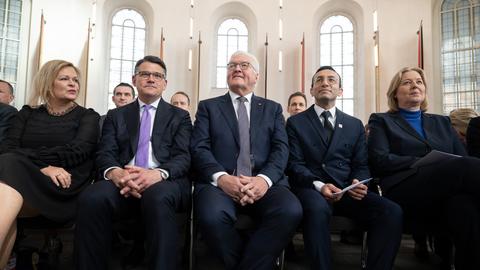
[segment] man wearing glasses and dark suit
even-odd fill
[[[107,269],[108,257],[111,245],[112,227],[113,220],[136,217],[141,212],[142,226],[133,230],[145,230],[146,258],[147,268],[160,270],[176,269],[176,249],[178,229],[176,224],[175,213],[187,205],[191,191],[187,175],[190,165],[189,143],[192,126],[188,112],[166,103],[161,96],[167,85],[165,64],[160,58],[153,56],[146,56],[137,62],[132,80],[138,91],[138,99],[132,103],[109,111],[105,120],[96,161],[101,176],[101,180],[87,188],[79,198],[75,240],[75,261],[77,269]]]
[[[236,52],[231,57],[227,67],[227,82],[229,89],[228,94],[199,102],[191,143],[192,164],[197,174],[194,196],[194,204],[200,231],[207,244],[222,261],[226,269],[244,270],[249,269],[273,269],[276,259],[293,234],[301,218],[301,207],[297,198],[290,192],[284,171],[288,158],[288,143],[281,106],[277,103],[252,94],[259,77],[259,64],[254,56],[245,52]],[[248,215],[255,221],[256,225],[251,235],[245,240],[234,227],[239,213]]]

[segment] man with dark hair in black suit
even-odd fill
[[[287,173],[292,187],[303,206],[303,228],[306,252],[310,261],[311,269],[331,270],[329,222],[331,215],[334,213],[352,218],[368,231],[368,248],[367,269],[387,270],[391,269],[400,243],[402,228],[402,211],[398,205],[369,191],[365,184],[361,184],[343,194],[341,189],[370,177],[368,165],[365,131],[361,121],[340,111],[335,105],[337,97],[341,96],[343,92],[340,75],[331,66],[322,66],[313,76],[310,93],[315,99],[315,104],[305,111],[289,118],[286,125],[290,148],[289,163]]]

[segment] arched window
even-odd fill
[[[354,30],[352,22],[347,17],[340,15],[335,15],[327,18],[320,27],[320,66],[328,65],[333,67],[339,74],[342,80],[343,96],[338,98],[337,99],[336,105],[339,109],[348,114],[353,115],[354,111],[355,96],[354,89],[354,69],[355,65],[354,46]]]
[[[133,74],[136,61],[144,57],[145,51],[145,45],[146,29],[144,17],[136,11],[131,9],[123,9],[115,13],[112,20],[111,33],[110,58],[109,85],[109,96],[108,100],[109,104],[108,108],[110,109],[115,107],[115,106],[110,97],[113,93],[113,88],[121,82],[131,83],[131,79]]]
[[[441,20],[442,46],[441,50],[442,66],[443,108],[445,114],[456,108],[465,107],[472,108],[478,110],[480,109],[480,14],[480,0],[446,0],[442,2],[441,13]]]
[[[18,74],[20,43],[21,16],[22,6],[22,0],[8,0],[0,2],[0,78],[9,82],[14,86],[16,85]]]
[[[229,60],[231,55],[236,51],[240,50],[244,51],[248,51],[248,30],[245,24],[241,20],[237,19],[227,19],[220,24],[217,32],[216,75],[216,79],[215,88],[227,88],[226,79],[227,70],[226,66]]]

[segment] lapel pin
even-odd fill
[[[339,123],[339,125],[338,123],[339,128],[343,128],[343,125]]]

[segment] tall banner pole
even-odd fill
[[[36,68],[37,72],[40,68],[42,63],[43,54],[43,50],[44,32],[45,18],[44,19],[43,8],[41,12],[40,28],[40,32],[38,50],[37,66]]]
[[[304,93],[305,91],[305,34],[303,31],[303,35],[301,43],[301,92]]]
[[[86,53],[86,57],[84,77],[84,86],[85,84],[83,99],[83,106],[86,106],[87,95],[88,91],[88,76],[90,52],[90,41],[92,28],[90,19],[89,17],[87,35]]]
[[[162,60],[163,60],[164,52],[164,44],[165,40],[164,35],[163,26],[161,29],[161,33],[160,48],[160,53],[159,55]]]
[[[200,100],[200,83],[201,65],[201,48],[202,42],[201,37],[201,33],[199,30],[198,47],[197,66],[197,87],[196,91],[197,101],[197,105]]]
[[[266,33],[266,37],[264,45],[265,45],[265,68],[264,72],[265,82],[264,81],[265,88],[265,92],[264,97],[267,98],[268,96],[268,60],[268,33]]]

